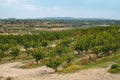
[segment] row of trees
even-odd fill
[[[31,56],[35,59],[37,65],[39,62],[39,61],[43,60],[44,61],[43,65],[44,64],[48,67],[55,69],[55,71],[59,70],[57,69],[62,63],[66,63],[66,65],[71,65],[72,60],[75,58],[73,54],[67,52],[67,50],[59,46],[57,47],[52,50],[48,52],[44,51],[44,49],[39,49],[41,48],[34,50],[36,49],[30,50],[28,51]]]
[[[16,57],[24,53],[28,54],[25,56],[28,57],[32,56],[35,60],[37,64],[38,64],[40,60],[45,60],[45,65],[54,69],[57,71],[57,69],[61,64],[65,63],[68,65],[70,65],[73,59],[74,61],[75,57],[73,54],[74,50],[78,51],[78,54],[83,54],[83,52],[86,52],[86,56],[90,50],[92,54],[96,54],[98,58],[104,56],[108,56],[112,54],[115,54],[120,48],[120,27],[99,27],[97,28],[78,29],[71,30],[51,32],[42,32],[39,34],[35,34],[17,35],[0,35],[0,59],[1,59],[9,55],[9,53],[12,57],[12,59],[15,59]],[[54,43],[57,46],[52,47],[48,46],[51,45]],[[25,48],[25,52],[21,50]]]
[[[117,50],[120,49],[120,34],[119,29],[114,32],[109,32],[105,31],[91,34],[88,34],[80,36],[79,37],[75,42],[76,42],[75,45],[75,50],[79,51],[78,52],[78,54],[83,51],[84,51],[88,52],[86,51],[90,50],[94,53],[99,57],[99,54],[102,54],[102,56],[110,55],[111,52],[116,53]]]

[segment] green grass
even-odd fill
[[[33,60],[33,58],[31,56],[27,57],[25,56],[27,55],[20,55],[13,60],[12,56],[10,55],[8,55],[4,57],[0,63],[1,64],[12,62],[19,62],[29,60]]]
[[[33,63],[29,63],[27,64],[26,64],[22,66],[21,66],[17,68],[26,69],[30,69],[37,68],[43,65],[39,63],[40,64]]]
[[[117,68],[113,69],[109,69],[108,72],[113,73],[120,73],[120,66]]]
[[[117,55],[107,56],[109,57],[104,57],[99,59],[95,62],[92,62],[88,64],[84,65],[79,65],[79,67],[70,69],[68,70],[69,69],[65,69],[58,71],[61,73],[73,73],[77,71],[82,70],[93,68],[99,68],[103,67],[101,68],[106,67],[110,64],[112,63],[110,62],[114,62],[120,64],[120,54],[115,54]]]
[[[104,68],[108,66],[110,64],[112,63],[110,62],[114,62],[120,64],[120,54],[115,54],[117,55],[111,55],[113,56],[104,57],[99,59],[98,58],[96,62],[92,62],[85,65],[78,65],[74,64],[68,67],[58,71],[58,72],[63,73],[72,73],[76,72],[80,70],[83,70],[93,68],[99,68],[104,67]],[[24,65],[19,67],[19,68],[26,69],[38,68],[39,67],[44,65],[40,63],[38,64],[34,63],[33,59],[30,60],[32,60],[31,63],[27,64]]]
[[[120,73],[120,64],[116,63],[118,64],[113,64],[109,70],[108,71],[108,72],[113,73]]]
[[[58,71],[58,72],[63,73],[73,73],[77,71],[82,70],[93,68],[97,68],[106,67],[110,64],[112,63],[110,62],[114,62],[120,65],[120,54],[116,54],[114,55],[113,55],[101,58],[97,59],[97,61],[95,62],[91,62],[85,65],[71,64],[73,65],[69,66],[68,67]],[[39,64],[33,63],[35,62],[33,58],[31,57],[27,57],[24,55],[20,55],[20,56],[15,59],[16,60],[11,60],[11,56],[9,56],[3,59],[2,62],[2,63],[11,62],[22,61],[26,61],[26,60],[30,62],[24,65],[19,67],[20,68],[25,69],[29,69],[36,68],[44,65],[42,64],[41,63],[45,63],[43,62],[39,63]],[[109,71],[107,72],[116,73],[120,72],[120,67],[113,69],[109,69]]]

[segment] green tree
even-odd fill
[[[42,40],[41,45],[43,47],[47,47],[48,45],[48,41],[46,40]]]
[[[38,65],[39,60],[44,58],[45,55],[44,54],[41,50],[36,50],[38,51],[34,51],[32,55]]]
[[[53,51],[53,53],[51,53],[55,56],[57,56],[61,57],[67,52],[66,49],[66,48],[59,46],[57,46]]]
[[[10,50],[10,54],[12,55],[13,59],[14,59],[18,56],[20,51],[19,48],[15,47],[12,47]]]
[[[62,64],[62,62],[61,58],[49,58],[46,62],[45,64],[46,66],[54,69],[56,73],[58,70],[57,68],[61,65],[59,64]]]
[[[102,34],[98,34],[100,33],[96,34],[97,35],[95,39],[95,46],[100,46],[104,45],[103,38],[102,39]]]
[[[66,47],[70,47],[69,46],[71,43],[73,41],[69,38],[67,38],[65,39],[60,42],[60,46]]]
[[[51,33],[47,33],[46,39],[52,41],[54,41],[56,39],[55,35]]]
[[[110,45],[111,51],[115,52],[113,53],[115,54],[119,48],[119,44],[120,46],[119,41],[113,41]]]
[[[80,52],[84,51],[86,46],[86,43],[84,39],[81,38],[77,40],[75,44],[75,50],[79,51],[78,52],[79,55],[80,53]]]
[[[29,56],[33,54],[35,52],[31,49],[26,49],[27,56]]]
[[[67,54],[65,57],[65,59],[64,59],[67,63],[67,65],[71,65],[72,62],[75,57],[73,57],[75,56],[71,54]]]
[[[96,57],[99,57],[99,53],[102,53],[102,47],[95,47],[92,49],[93,53],[94,53],[98,56]]]
[[[0,63],[5,56],[4,53],[0,53]]]
[[[10,46],[7,44],[0,44],[0,51],[4,53],[4,52],[8,51]]]
[[[110,43],[111,45],[110,41],[112,40],[104,40],[104,44],[102,48],[102,52],[103,51],[105,56],[109,56],[110,54],[109,52],[111,49]]]

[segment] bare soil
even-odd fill
[[[99,68],[93,69],[83,70],[73,73],[69,74],[65,74],[51,73],[49,73],[55,71],[51,69],[46,67],[46,66],[41,67],[33,69],[23,69],[15,68],[15,66],[19,66],[24,65],[20,62],[13,62],[11,63],[1,64],[0,67],[0,80],[120,80],[120,74],[111,74],[107,72],[108,68]]]

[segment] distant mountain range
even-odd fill
[[[105,18],[79,18],[67,17],[47,17],[43,18],[26,18],[26,20],[113,20],[115,19]],[[8,18],[8,20],[16,20],[18,18]]]
[[[40,19],[47,20],[111,20],[113,19],[101,18],[79,18],[67,17],[45,17],[47,18],[42,18]]]

